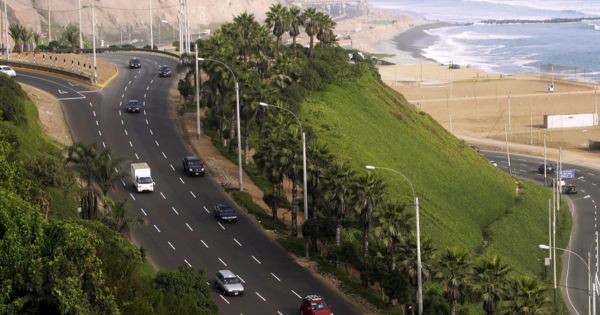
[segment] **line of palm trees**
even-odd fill
[[[258,171],[271,185],[272,191],[264,196],[264,200],[271,209],[274,218],[278,219],[278,208],[289,202],[283,191],[285,181],[291,186],[291,198],[292,236],[298,236],[297,218],[299,181],[302,169],[302,148],[300,128],[285,111],[271,110],[259,105],[260,101],[299,112],[298,108],[291,108],[286,101],[286,90],[301,83],[302,74],[318,56],[336,64],[340,69],[365,68],[361,63],[349,64],[346,53],[331,48],[335,38],[332,31],[336,24],[327,16],[311,7],[302,12],[296,7],[287,8],[277,4],[271,6],[263,26],[252,15],[245,12],[235,17],[231,23],[224,23],[210,39],[197,41],[200,57],[221,61],[231,68],[236,77],[223,64],[215,62],[201,62],[201,68],[209,77],[201,84],[202,106],[210,108],[208,123],[219,131],[220,142],[234,157],[235,117],[235,78],[239,83],[242,127],[244,131],[244,165],[250,165],[250,133],[253,121],[258,128],[256,153],[252,157]],[[351,264],[366,274],[365,262],[376,259],[384,262],[386,272],[401,272],[413,288],[417,287],[416,239],[411,229],[414,225],[414,216],[410,207],[399,201],[390,200],[386,193],[386,183],[373,173],[356,171],[347,163],[339,162],[326,144],[309,131],[307,150],[307,184],[310,219],[302,225],[303,236],[310,238],[312,252],[318,252],[318,243],[327,244],[331,239],[334,243],[327,250],[337,265],[345,255]],[[535,308],[542,315],[547,305],[545,290],[540,283],[528,278],[518,284],[507,279],[510,269],[496,257],[479,260],[475,266],[469,254],[457,249],[449,249],[437,258],[431,240],[423,239],[422,244],[422,282],[433,279],[443,284],[444,291],[454,314],[456,302],[465,293],[482,302],[486,314],[495,314],[500,299],[506,299],[509,293],[522,297],[509,300],[514,309]],[[352,230],[361,232],[361,254],[344,253],[343,232],[349,235]],[[195,56],[183,54],[178,70],[195,83]],[[302,26],[310,39],[308,51],[295,43]],[[363,279],[363,285],[382,280],[380,270]],[[287,33],[292,39],[292,47],[281,47],[281,37]],[[314,36],[320,41],[318,54],[315,53]],[[528,292],[535,289],[538,293],[533,300]],[[525,310],[518,310],[518,314],[534,314]],[[336,59],[336,54],[342,54],[344,58]],[[390,304],[397,298],[390,296]]]
[[[81,185],[80,194],[82,219],[87,220],[99,220],[115,231],[121,233],[124,237],[129,238],[132,229],[145,223],[145,219],[140,216],[128,216],[128,200],[114,201],[108,197],[108,193],[115,190],[117,184],[122,181],[128,180],[132,177],[128,171],[116,171],[125,163],[131,160],[127,157],[111,157],[112,150],[108,147],[100,153],[96,144],[85,145],[78,141],[66,149],[65,163],[78,174]]]
[[[40,49],[41,34],[30,28],[28,30],[26,27],[16,23],[11,23],[8,28],[9,36],[14,40],[15,45],[12,51],[18,53],[25,52],[29,52],[30,43],[35,46],[34,53],[39,53]],[[66,28],[59,39],[61,43],[70,47],[71,47],[73,54],[79,45],[79,27],[71,22]]]

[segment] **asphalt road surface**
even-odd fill
[[[177,62],[170,58],[148,55],[139,56],[143,66],[139,69],[128,69],[128,62],[134,55],[128,54],[105,53],[97,56],[114,64],[119,68],[119,75],[106,87],[101,90],[71,80],[33,72],[19,71],[16,81],[37,87],[55,96],[60,102],[74,140],[88,144],[94,142],[101,148],[108,147],[113,150],[113,156],[129,156],[133,162],[145,162],[149,164],[156,185],[153,193],[136,193],[131,181],[120,183],[116,191],[109,194],[115,200],[130,199],[130,213],[144,216],[150,223],[133,231],[132,238],[135,244],[146,246],[149,260],[161,269],[174,269],[183,264],[206,269],[213,299],[219,304],[222,314],[298,314],[302,296],[317,294],[323,296],[335,314],[361,314],[355,308],[298,264],[246,214],[235,206],[230,198],[211,177],[186,177],[182,170],[181,158],[193,154],[180,135],[170,113],[168,96],[178,79],[175,69]],[[214,276],[218,270],[231,269],[243,282],[245,290],[244,296],[223,296],[214,286]],[[239,218],[237,223],[219,224],[212,214],[213,206],[219,203],[228,203],[235,207]],[[142,104],[140,113],[126,113],[126,101],[136,99]],[[173,77],[157,78],[158,66],[164,64],[171,66]],[[128,163],[118,171],[129,171]]]
[[[598,212],[596,200],[600,201],[600,170],[576,164],[579,161],[567,161],[562,163],[562,170],[575,170],[575,179],[564,179],[565,185],[576,184],[579,194],[562,195],[569,201],[569,205],[573,212],[573,226],[568,251],[564,252],[557,249],[557,255],[563,255],[563,265],[562,278],[560,282],[563,296],[572,314],[588,314],[588,270],[587,263],[589,250],[591,254],[590,264],[592,277],[595,277],[598,270],[598,245],[597,241],[598,225]],[[510,154],[510,168],[514,175],[544,185],[544,175],[538,173],[538,167],[544,164],[543,158]],[[498,152],[481,151],[480,153],[488,160],[496,162],[498,167],[505,172],[509,173],[508,161],[506,153]],[[539,254],[540,259],[544,257],[543,250],[536,248],[532,248],[532,254]],[[547,184],[551,190],[551,178],[556,174],[547,174]],[[547,163],[557,166],[557,161],[548,160]],[[563,207],[563,211],[567,209]]]

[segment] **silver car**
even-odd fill
[[[244,295],[244,288],[239,278],[229,270],[220,270],[215,276],[215,287],[222,291],[223,295]]]

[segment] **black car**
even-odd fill
[[[235,211],[231,206],[224,204],[219,204],[214,207],[214,215],[219,221],[220,222],[237,222],[237,216]]]
[[[456,64],[450,64],[449,69],[459,69],[461,68],[460,65]]]
[[[477,146],[475,145],[471,145],[469,146],[477,152],[480,152],[480,148]]]
[[[127,110],[128,114],[130,112],[135,113],[135,112],[139,113],[140,111],[140,105],[138,101],[136,100],[129,100],[127,104]]]
[[[551,164],[546,164],[546,173],[549,174],[554,173],[555,171],[555,169],[553,165]],[[538,169],[538,172],[541,174],[545,173],[544,172],[544,165],[540,165]]]
[[[171,77],[171,71],[169,66],[164,65],[159,67],[159,71],[158,76],[161,77]]]
[[[183,165],[183,170],[188,176],[197,175],[204,176],[205,174],[205,170],[202,161],[197,157],[193,156],[189,156],[181,160]]]
[[[141,62],[138,58],[134,58],[129,61],[129,67],[130,69],[135,68],[142,68]]]
[[[576,186],[572,184],[570,184],[566,186],[565,190],[565,194],[578,194]]]

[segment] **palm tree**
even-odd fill
[[[325,179],[324,176],[325,171],[330,167],[331,162],[333,159],[333,154],[330,152],[326,142],[317,140],[311,141],[311,145],[307,147],[307,186],[309,197],[310,214],[313,219],[317,219],[317,212],[319,204],[319,201],[323,200],[324,192],[323,183]],[[314,233],[311,236],[312,250],[317,251],[318,249],[318,234]]]
[[[196,59],[195,54],[193,54],[183,53],[180,57],[180,61],[176,68],[177,73],[183,73],[185,78],[189,78],[193,76],[193,80],[194,88],[196,84],[196,80],[195,65]]]
[[[405,271],[409,276],[410,283],[414,288],[418,288],[418,262],[417,251],[418,245],[416,239],[416,235],[412,232],[404,236],[400,245],[400,251],[399,255],[400,259],[399,264],[401,269]],[[435,249],[432,244],[432,239],[422,238],[420,246],[421,250],[421,284],[424,284],[430,278],[433,268],[431,262],[436,261],[435,253]],[[405,224],[404,229],[409,230],[415,225],[413,224]],[[416,300],[419,300],[418,292],[416,292]]]
[[[259,26],[256,37],[252,43],[252,53],[255,57],[257,65],[257,69],[260,75],[261,79],[264,79],[266,74],[269,69],[271,59],[272,59],[274,44],[272,37],[268,29],[261,26]]]
[[[276,50],[276,55],[279,54],[279,49],[281,40],[281,36],[288,30],[289,26],[288,19],[288,8],[283,6],[279,3],[272,5],[267,13],[267,17],[265,20],[266,27],[273,30],[273,34],[276,38],[277,45]]]
[[[305,26],[305,30],[306,34],[310,37],[310,58],[314,58],[313,54],[314,42],[314,37],[318,32],[318,15],[316,10],[314,7],[310,7],[302,13],[302,25]]]
[[[292,230],[291,232],[292,236],[297,236],[298,232],[297,225],[297,199],[298,189],[297,180],[300,175],[302,168],[302,144],[300,140],[302,135],[298,126],[294,124],[289,124],[280,140],[280,147],[281,149],[279,158],[283,171],[290,181],[292,186],[292,199],[291,203]]]
[[[297,59],[297,54],[296,39],[300,34],[300,28],[303,24],[303,18],[300,13],[301,13],[300,9],[296,6],[292,6],[289,10],[288,13],[289,31],[289,35],[293,37],[293,43],[294,59]]]
[[[125,156],[119,157],[111,157],[112,149],[107,148],[94,160],[95,164],[92,180],[99,186],[103,196],[107,196],[110,189],[114,190],[117,183],[131,178],[131,174],[126,171],[117,172],[116,169],[121,167],[126,162],[130,161],[130,158]]]
[[[333,37],[334,39],[333,30],[337,24],[331,20],[331,17],[318,11],[316,20],[317,22],[317,39],[319,39],[321,47],[322,48],[324,44],[330,44]]]
[[[98,208],[98,199],[101,194],[93,185],[93,181],[95,169],[95,161],[98,155],[97,154],[98,149],[95,143],[90,144],[89,146],[80,142],[76,142],[67,148],[66,157],[66,163],[74,170],[78,173],[81,181],[81,190],[80,195],[83,220],[84,219],[90,220],[95,218]]]
[[[128,239],[130,239],[130,233],[132,229],[140,226],[146,224],[146,219],[141,216],[128,216],[128,199],[124,199],[116,202],[104,195],[104,202],[110,207],[111,211],[106,213],[101,217],[100,221],[104,223],[109,228],[121,234]]]
[[[277,55],[275,62],[271,68],[270,73],[271,73],[270,78],[274,85],[281,90],[285,89],[286,87],[295,82],[297,77],[299,77],[299,64],[288,55],[289,54],[281,53]]]
[[[325,199],[329,201],[333,209],[336,220],[336,246],[341,247],[341,225],[342,219],[347,215],[347,205],[349,201],[352,180],[355,172],[345,163],[335,163],[325,174],[324,188],[326,192]]]
[[[470,274],[471,264],[469,252],[456,248],[447,248],[445,252],[443,252],[439,259],[436,273],[434,274],[434,278],[441,283],[446,297],[450,303],[450,309],[451,315],[456,315],[456,301],[460,298],[461,292],[465,288],[467,283],[466,278]]]
[[[495,257],[482,259],[473,269],[473,271],[469,280],[476,301],[483,301],[483,310],[489,315],[494,314],[496,310],[501,297],[507,294],[510,283],[508,277],[512,269],[507,265],[502,263],[501,258],[497,256],[493,256]]]
[[[266,145],[260,148],[258,152],[254,156],[254,160],[258,168],[272,185],[273,189],[273,203],[268,205],[271,207],[273,218],[278,220],[278,200],[276,197],[279,193],[279,188],[284,174],[279,159],[279,149],[277,145],[279,141],[278,135],[271,132],[265,140]]]
[[[547,294],[547,289],[542,283],[535,279],[530,277],[522,277],[517,280],[513,280],[512,284],[508,293],[505,298],[508,303],[505,310],[504,314],[535,315],[548,315],[552,313],[550,309],[552,303],[551,299]]]
[[[396,252],[402,235],[406,235],[409,231],[406,227],[412,220],[412,214],[408,211],[406,206],[397,202],[391,202],[383,205],[375,214],[378,225],[374,230],[374,235],[379,238],[384,246],[387,250],[390,258],[390,269],[392,270],[396,269]]]
[[[62,35],[64,41],[71,45],[71,52],[75,54],[77,48],[79,44],[79,34],[80,32],[78,28],[75,24],[71,23],[69,23],[69,24],[66,28],[65,32]]]
[[[362,176],[358,177],[353,188],[353,201],[354,209],[359,217],[363,228],[363,257],[366,258],[369,256],[369,240],[371,225],[374,218],[374,213],[376,209],[383,201],[383,196],[387,185],[379,178],[375,175],[369,172]]]
[[[254,14],[249,14],[245,11],[233,19],[239,30],[244,43],[244,61],[248,61],[250,46],[254,39],[258,34],[260,24],[253,19],[255,18]]]
[[[40,51],[39,46],[40,44],[41,34],[37,32],[33,32],[32,37],[33,35],[33,39],[35,46],[34,54],[35,53],[39,53]]]
[[[25,28],[20,25],[15,23],[11,23],[8,28],[10,37],[12,38],[15,44],[13,51],[19,53],[21,52],[21,35]]]
[[[21,38],[23,46],[23,50],[24,52],[28,52],[29,50],[28,44],[33,34],[33,32],[30,28],[30,30],[28,30],[24,27],[23,26],[21,34]]]

